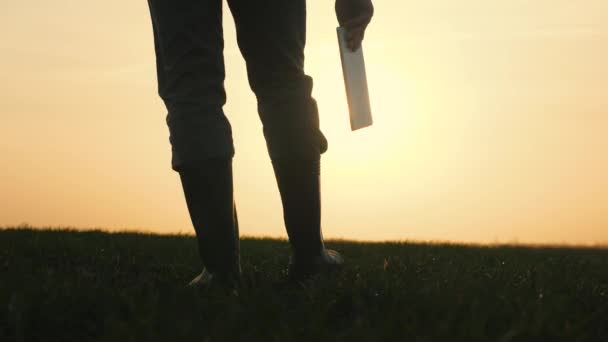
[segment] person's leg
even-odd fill
[[[292,265],[312,264],[322,259],[327,263],[339,263],[337,253],[328,255],[324,247],[320,224],[320,155],[327,150],[327,141],[319,127],[319,117],[316,103],[312,96],[312,78],[304,74],[304,49],[306,37],[306,0],[261,0],[257,1],[241,0],[228,0],[235,21],[239,47],[246,61],[249,83],[257,98],[259,115],[263,124],[263,130],[282,200],[285,224],[293,252]]]
[[[196,232],[200,255],[204,265],[208,271],[219,276],[225,280],[232,281],[240,277],[239,242],[238,220],[234,203],[233,190],[232,164],[230,159],[218,159],[208,159],[199,167],[192,167],[184,168],[179,173],[192,223]]]
[[[223,54],[222,11],[222,0],[148,0],[152,20],[157,66],[158,92],[165,104],[168,112],[166,119],[169,128],[172,151],[172,168],[177,171],[184,165],[197,165],[206,159],[214,157],[229,158],[234,155],[231,127],[223,111],[226,98],[224,87],[225,76]]]
[[[169,128],[172,151],[172,168],[179,173],[192,222],[197,235],[199,250],[204,266],[211,272],[227,274],[240,272],[238,257],[238,229],[232,189],[232,159],[234,154],[231,127],[222,109],[225,103],[222,19],[222,0],[148,0],[152,21],[157,65],[158,91],[168,110],[166,119]]]
[[[316,103],[311,95],[313,83],[312,78],[304,73],[304,49],[306,38],[306,0],[259,0],[255,1],[239,0],[227,0],[236,23],[238,45],[246,62],[249,83],[257,98],[259,115],[263,124],[263,131],[271,159],[318,159],[320,154],[327,150],[327,141],[319,128],[319,117]]]

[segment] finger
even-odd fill
[[[352,36],[354,37],[350,39],[346,42],[353,46],[356,46],[357,44],[361,39],[360,40],[360,35],[355,35],[357,36]]]
[[[354,31],[353,31],[348,34],[346,38],[347,41],[355,41],[360,40],[362,36],[362,32],[358,30]]]
[[[361,36],[360,39],[357,40],[356,43],[355,47],[355,51],[361,48],[362,44],[363,36]]]
[[[347,36],[347,40],[354,40],[354,41],[363,39],[364,31],[363,29],[353,29],[355,30],[351,30]]]
[[[358,27],[350,29],[347,30],[347,39],[353,39],[351,38],[356,37],[360,36],[362,31],[364,31],[364,28]]]
[[[361,42],[363,38],[363,31],[355,31],[353,34],[352,38],[348,41],[350,50],[353,51],[355,51],[361,46]]]
[[[347,47],[352,51],[355,45],[355,41],[354,36],[351,35],[348,39],[347,37],[346,43]]]
[[[354,52],[354,43],[352,41],[348,41],[350,42],[347,42],[347,46],[350,51],[353,52]]]

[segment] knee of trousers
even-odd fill
[[[294,101],[287,105],[279,105],[270,101],[265,103],[258,103],[258,109],[262,118],[264,134],[269,155],[271,159],[318,159],[328,148],[328,143],[326,138],[319,127],[319,119],[316,103],[312,98],[303,104],[299,101]]]
[[[186,111],[170,110],[167,116],[167,123],[170,135],[169,139],[171,146],[172,157],[171,158],[171,166],[173,170],[179,172],[183,167],[195,166],[199,165],[209,159],[214,158],[232,158],[235,152],[233,142],[231,125],[221,109],[213,108],[206,108],[194,111]]]

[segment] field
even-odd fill
[[[82,232],[67,230],[1,229],[0,234],[0,341],[78,341],[101,340],[132,341],[247,341],[251,340],[270,341],[530,341],[553,340],[608,341],[608,249],[505,246],[488,247],[446,244],[327,242],[328,246],[341,251],[348,263],[343,273],[318,279],[313,285],[293,288],[279,287],[289,255],[289,246],[284,240],[242,239],[241,244],[245,285],[238,296],[189,289],[184,286],[200,269],[194,237],[185,235],[162,235],[127,233]]]

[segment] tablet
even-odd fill
[[[363,52],[361,47],[355,51],[351,51],[347,46],[346,33],[346,29],[338,26],[337,31],[342,67],[350,118],[351,130],[355,130],[370,126],[373,122],[371,112]]]

